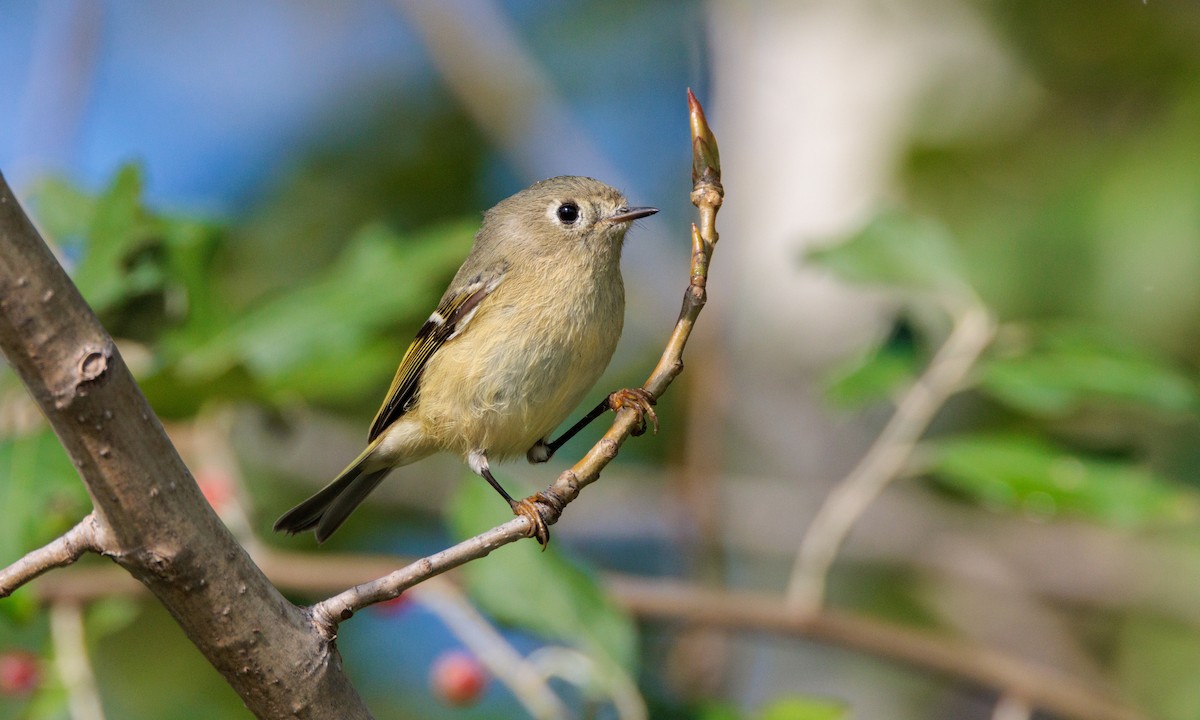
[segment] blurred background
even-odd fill
[[[304,573],[306,556],[344,558],[347,573],[381,567],[369,557],[424,555],[506,519],[507,508],[454,458],[434,458],[398,471],[327,545],[270,534],[273,518],[328,480],[355,456],[400,355],[466,253],[484,209],[535,180],[558,174],[593,175],[664,211],[633,229],[623,259],[629,310],[619,353],[585,405],[647,376],[675,319],[687,280],[690,167],[686,87],[703,101],[720,146],[727,195],[707,306],[685,354],[688,368],[659,404],[662,432],[636,439],[564,515],[548,553],[522,542],[343,626],[339,645],[349,672],[379,718],[814,718],[1200,718],[1200,535],[1198,531],[1200,294],[1200,8],[1191,3],[1137,2],[684,2],[476,0],[136,4],[98,0],[0,3],[0,169],[110,331],[215,508],[297,603],[332,595],[334,581]],[[0,604],[0,718],[242,718],[248,713],[157,604],[118,581],[97,582],[70,601],[55,598],[55,576],[110,566],[102,560],[52,574]],[[7,564],[68,528],[89,509],[86,493],[17,378],[0,373],[0,563]],[[546,485],[601,434],[590,428],[545,466],[501,465],[501,481],[531,492]],[[860,624],[863,634],[814,631],[831,612]],[[524,688],[503,673],[507,665],[546,679]],[[881,638],[906,631],[892,652]]]

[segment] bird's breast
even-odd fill
[[[615,349],[623,325],[624,299],[619,273],[615,281],[576,275],[566,278],[567,283],[584,283],[584,288],[565,283],[561,288],[546,288],[547,275],[531,274],[524,277],[506,277],[461,335],[446,344],[428,361],[415,408],[431,434],[443,448],[463,454],[483,448],[492,460],[523,453],[538,440],[547,436],[575,408],[603,372]],[[529,301],[540,297],[543,305]]]

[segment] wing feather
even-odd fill
[[[385,429],[405,414],[416,403],[421,377],[429,359],[445,344],[463,331],[481,302],[499,285],[502,275],[487,279],[479,276],[456,292],[449,292],[443,297],[436,310],[418,331],[413,341],[404,354],[385,399],[371,425],[368,442],[374,441]]]

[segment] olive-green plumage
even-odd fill
[[[417,461],[439,451],[455,452],[511,501],[490,475],[487,462],[525,453],[537,460],[535,449],[582,399],[607,366],[623,328],[624,292],[619,263],[624,235],[634,219],[654,213],[654,208],[629,208],[621,193],[593,178],[556,177],[536,184],[504,200],[487,212],[473,247],[438,306],[405,353],[387,395],[371,427],[368,446],[361,455],[328,486],[278,519],[275,529],[294,533],[314,528],[318,542],[328,537],[391,469]]]

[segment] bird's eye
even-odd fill
[[[566,225],[570,225],[576,222],[579,217],[579,207],[573,202],[567,202],[560,205],[557,209],[556,214],[560,222]]]

